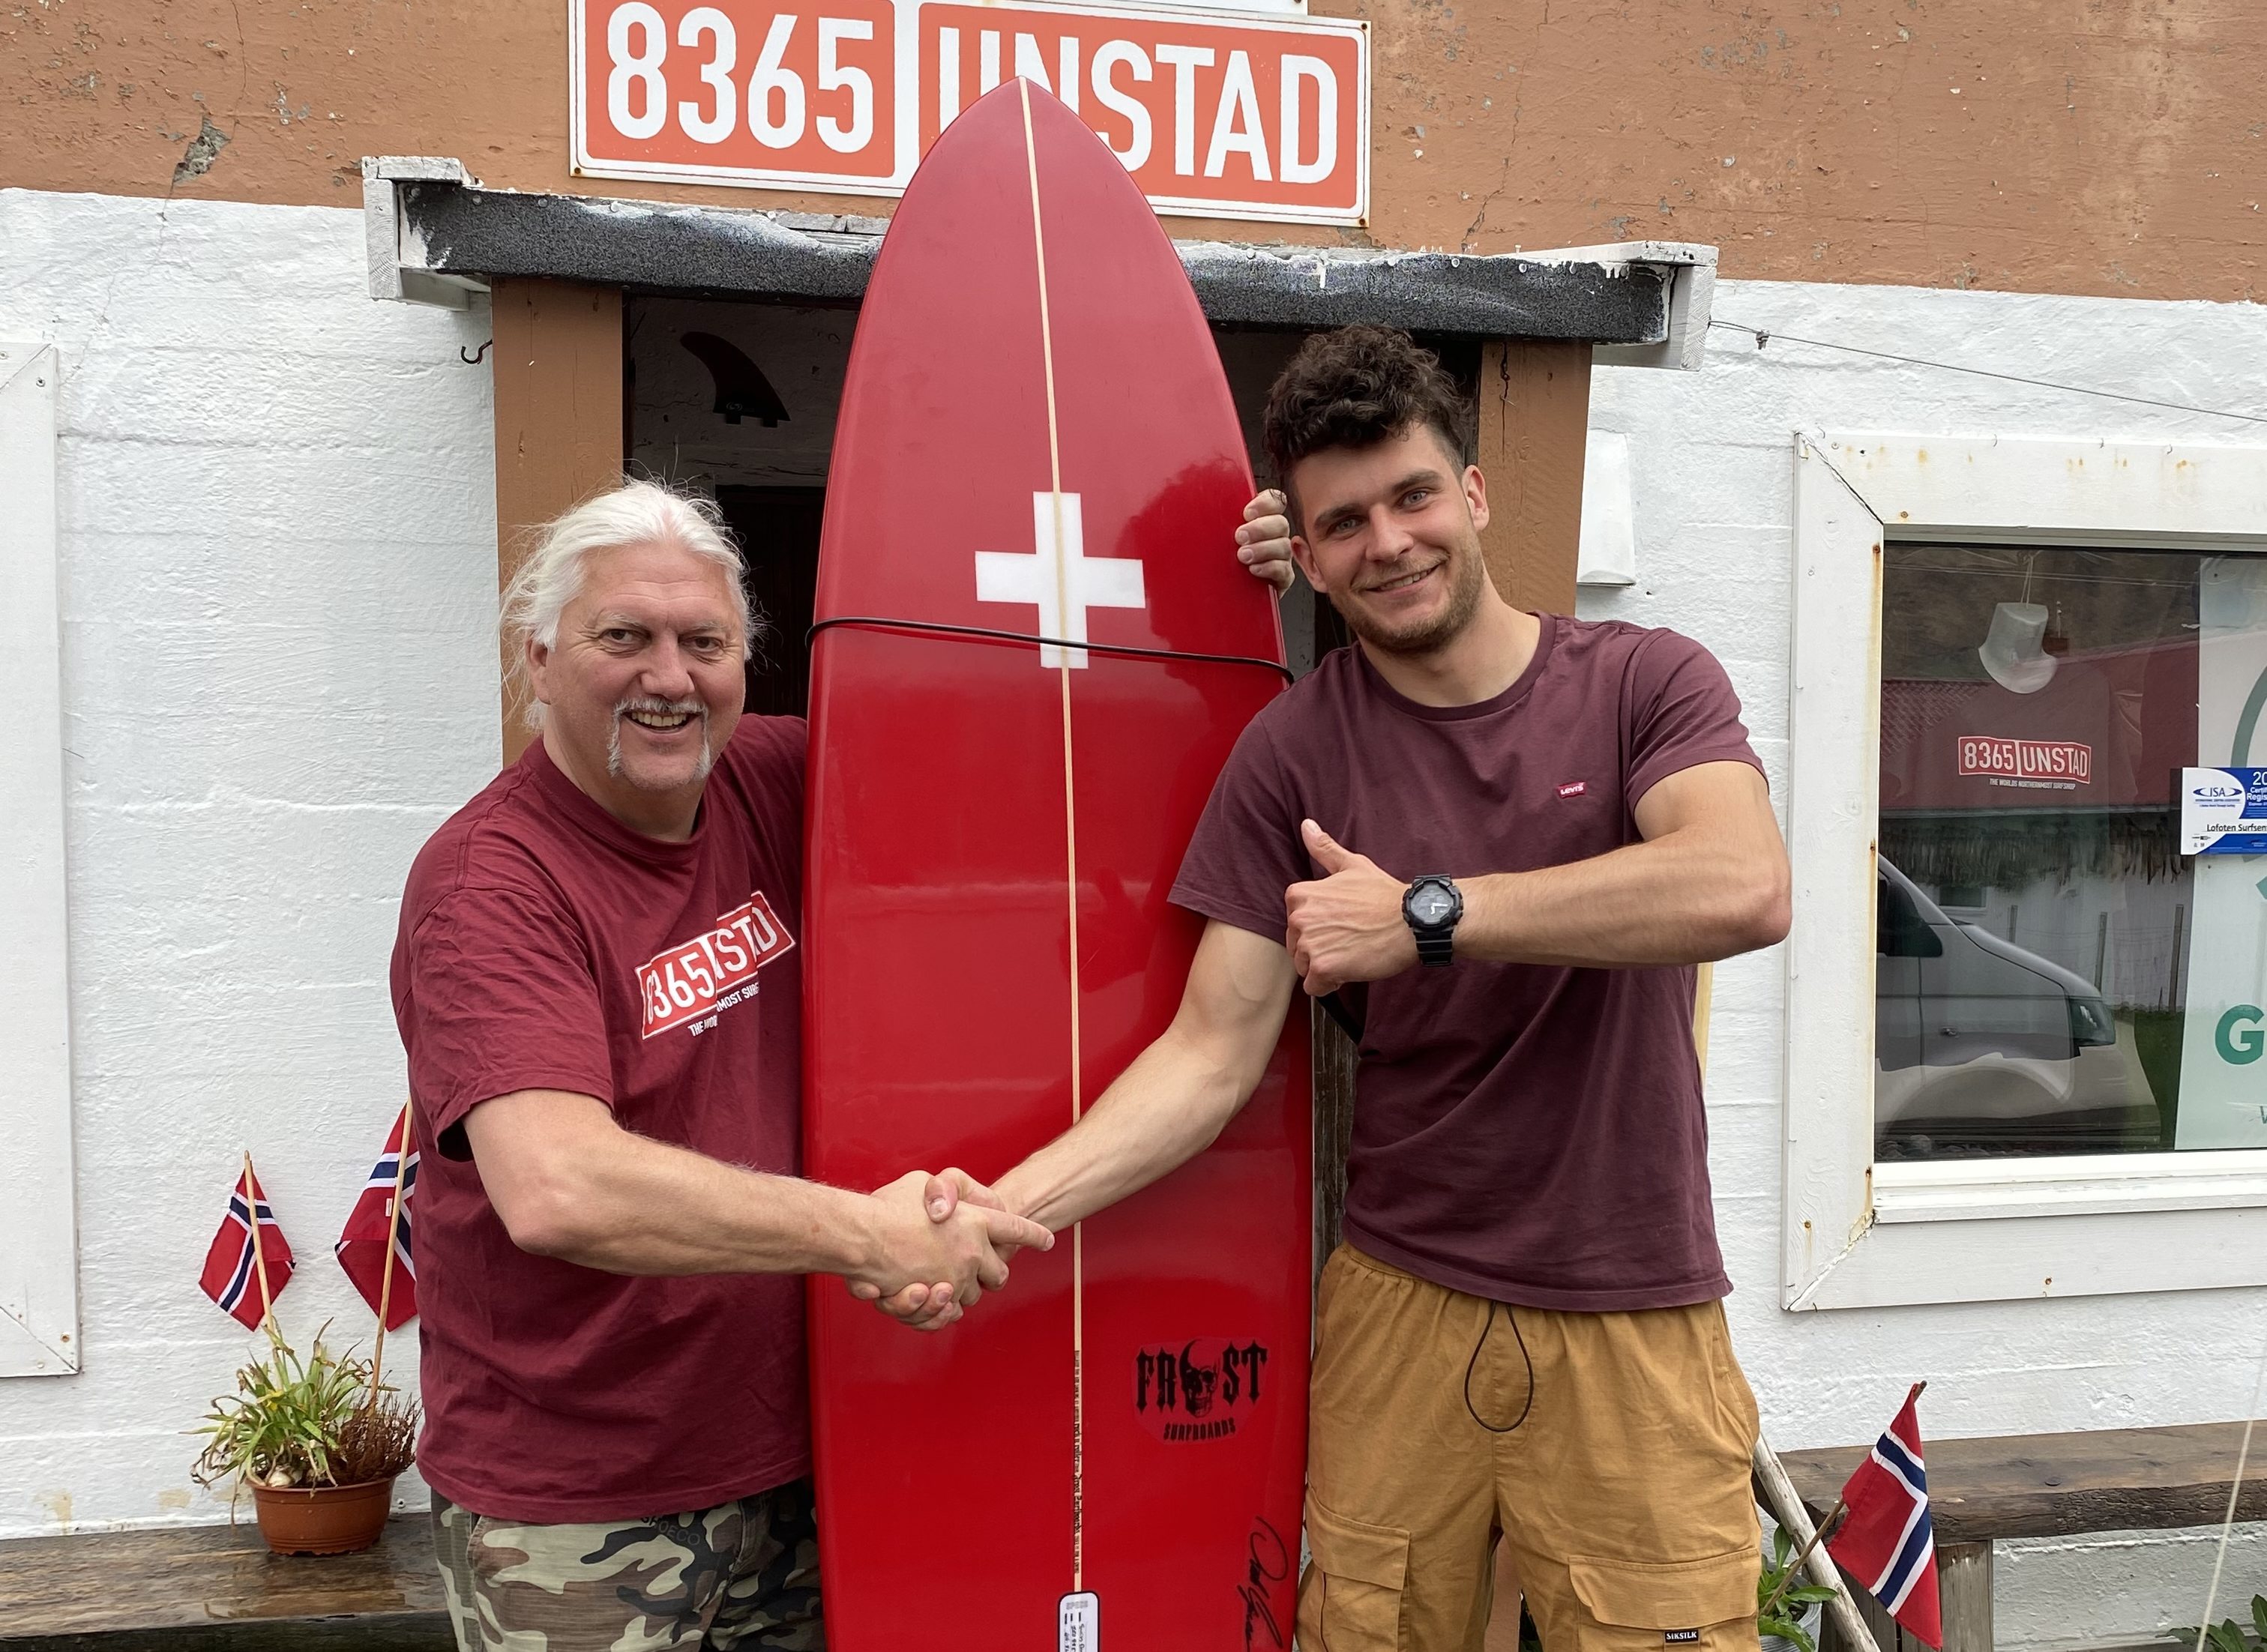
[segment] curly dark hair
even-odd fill
[[[1450,455],[1464,459],[1466,415],[1464,400],[1437,356],[1397,328],[1358,324],[1310,336],[1273,383],[1264,414],[1263,444],[1278,484],[1287,488],[1291,466],[1314,452],[1332,448],[1363,449],[1389,441],[1423,423],[1437,432]]]

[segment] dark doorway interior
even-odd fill
[[[759,625],[748,660],[746,709],[752,714],[803,716],[808,710],[809,628],[814,610],[816,572],[825,496],[824,487],[720,486],[715,489],[717,501],[745,555],[745,587]]]

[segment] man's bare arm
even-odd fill
[[[1744,761],[1706,763],[1670,775],[1646,791],[1633,813],[1644,841],[1581,862],[1526,872],[1468,876],[1451,867],[1466,904],[1454,936],[1456,958],[1590,967],[1670,966],[1711,961],[1775,943],[1787,933],[1791,884],[1785,850],[1764,778]],[[1348,981],[1383,980],[1417,964],[1415,944],[1399,909],[1406,879],[1433,868],[1394,868],[1394,876],[1339,846],[1311,821],[1304,828],[1310,851],[1330,875],[1286,892],[1289,947],[1310,994],[1326,993]]]
[[[1280,1035],[1295,980],[1288,952],[1273,940],[1216,921],[1208,923],[1191,966],[1179,1009],[1168,1030],[1131,1063],[1074,1127],[994,1183],[994,1191],[1006,1206],[1055,1230],[1080,1220],[1156,1180],[1209,1145],[1256,1089]]]
[[[912,1283],[950,1281],[961,1302],[973,1301],[979,1285],[996,1289],[1007,1277],[1001,1252],[1052,1243],[1042,1226],[965,1202],[941,1222],[932,1217],[930,1178],[916,1171],[870,1196],[795,1178],[749,1171],[623,1129],[593,1096],[532,1089],[495,1098],[475,1106],[466,1119],[466,1132],[488,1196],[515,1243],[526,1251],[620,1274],[667,1275],[720,1273],[834,1273],[890,1295]]]
[[[1456,932],[1456,953],[1479,959],[1592,966],[1682,965],[1712,961],[1778,943],[1787,932],[1791,907],[1789,868],[1764,777],[1743,761],[1698,765],[1663,778],[1640,797],[1633,814],[1643,841],[1589,860],[1529,872],[1480,877],[1466,889],[1467,912]]]

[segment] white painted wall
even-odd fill
[[[196,1274],[248,1144],[301,1270],[277,1308],[288,1333],[367,1340],[372,1319],[329,1252],[403,1092],[385,977],[403,875],[423,837],[494,773],[499,754],[490,374],[456,353],[488,337],[487,318],[369,300],[360,212],[0,191],[0,336],[53,341],[63,361],[58,460],[63,728],[84,1372],[0,1381],[0,1535],[225,1516],[222,1505],[190,1484],[191,1427],[256,1343],[199,1293]],[[413,1333],[392,1340],[388,1367],[415,1372]]]
[[[1747,335],[1717,330],[1699,373],[1601,368],[1593,379],[1593,427],[1628,436],[1635,487],[1639,584],[1625,590],[1583,590],[1582,614],[1677,628],[1711,646],[1729,669],[1777,793],[1785,798],[1794,509],[1792,433],[1796,428],[2263,443],[2267,428],[1824,351],[1786,341],[1784,334],[2208,407],[2267,412],[2267,311],[2256,306],[2105,300],[1908,289],[1725,282],[1717,288],[1716,315],[1778,334],[1759,352]],[[1783,1449],[1867,1439],[1889,1420],[1911,1380],[1927,1378],[1923,1434],[1941,1437],[2202,1421],[2245,1415],[2267,1331],[2267,1292],[2220,1290],[1860,1311],[1782,1312],[1778,1303],[1783,964],[1778,950],[1720,965],[1716,973],[1708,1084],[1720,1232],[1737,1289],[1729,1304],[1737,1342],[1773,1443]],[[2200,1613],[2212,1555],[2195,1533],[2139,1533],[2087,1542],[2003,1545],[1996,1594],[2003,1646],[2137,1637]],[[2224,1613],[2267,1589],[2267,1534],[2244,1529],[2220,1589]],[[1991,1244],[1991,1223],[1977,1223],[1976,1244]]]

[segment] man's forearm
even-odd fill
[[[1784,861],[1702,832],[1679,832],[1581,862],[1530,871],[1457,879],[1466,909],[1456,929],[1456,956],[1486,961],[1532,963],[1581,967],[1677,966],[1719,959],[1775,943],[1784,935]]]
[[[1256,1086],[1259,1073],[1242,1074],[1186,1040],[1168,1034],[1138,1057],[1071,1129],[996,1181],[993,1188],[1006,1207],[1059,1231],[1158,1179],[1208,1146]]]
[[[603,1206],[612,1209],[573,1259],[589,1267],[619,1274],[676,1275],[718,1273],[852,1273],[870,1262],[872,1247],[863,1195],[792,1178],[747,1171],[671,1147],[632,1137],[638,1149],[600,1174],[598,1193]],[[648,1151],[693,1161],[660,1178],[649,1176]]]
[[[874,1243],[869,1200],[861,1194],[796,1178],[757,1173],[609,1127],[550,1157],[526,1220],[526,1248],[596,1269],[632,1275],[683,1275],[719,1273],[850,1273],[869,1263]]]

